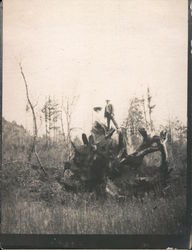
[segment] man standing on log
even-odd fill
[[[105,109],[104,116],[107,120],[107,127],[109,131],[110,127],[110,123],[111,119],[114,125],[115,125],[116,129],[118,129],[118,125],[114,118],[114,110],[113,106],[110,102],[110,100],[106,100],[106,104]]]

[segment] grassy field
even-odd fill
[[[186,191],[185,186],[185,176],[182,172],[174,173],[175,177],[171,179],[171,184],[169,184],[169,188],[165,190],[163,195],[154,195],[154,192],[146,193],[140,197],[131,196],[124,199],[119,199],[108,196],[98,198],[94,193],[76,193],[68,192],[54,179],[47,181],[41,179],[41,173],[35,170],[27,172],[27,168],[22,167],[22,166],[15,168],[14,164],[7,167],[8,174],[3,177],[9,180],[9,174],[16,169],[15,178],[12,179],[12,183],[3,182],[4,186],[2,194],[2,222],[1,227],[3,233],[23,233],[44,234],[42,233],[57,234],[100,234],[104,233],[109,234],[169,234],[180,233],[184,231],[186,202],[185,195]],[[26,172],[25,177],[22,172]],[[40,180],[34,180],[36,178]]]
[[[135,198],[119,202],[110,198],[106,200],[100,201],[91,199],[87,197],[76,197],[75,195],[69,199],[67,203],[62,205],[50,204],[49,205],[45,202],[29,202],[23,201],[3,202],[2,207],[2,233],[26,233],[31,234],[40,233],[75,234],[93,234],[97,233],[100,234],[104,233],[109,234],[150,234],[155,233],[160,234],[179,233],[183,231],[185,212],[183,208],[185,201],[184,197],[180,196],[171,201],[164,198],[162,198],[155,200],[151,197],[147,196],[140,200]]]
[[[65,156],[59,153],[63,151],[63,147],[55,145],[47,151],[43,149],[43,144],[39,143],[39,149],[42,145],[42,150],[39,150],[41,159],[46,166],[46,170],[51,178],[48,180],[45,179],[41,170],[37,167],[24,164],[27,158],[28,146],[30,138],[25,135],[22,128],[12,124],[8,123],[3,135],[3,165],[1,173],[1,195],[2,201],[1,208],[1,225],[2,233],[54,234],[152,234],[176,234],[185,231],[186,187],[186,143],[181,141],[174,143],[168,147],[170,163],[169,167],[173,169],[170,176],[166,190],[160,193],[148,192],[142,192],[142,195],[138,197],[131,195],[126,198],[122,199],[113,198],[109,196],[103,196],[99,197],[94,193],[85,193],[81,192],[75,193],[67,191],[58,180],[63,176],[63,161]],[[149,167],[150,162],[146,161],[146,166],[141,167],[142,173],[150,175],[154,165]]]

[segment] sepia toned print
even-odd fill
[[[124,0],[93,0],[41,0],[5,0],[3,6],[3,97],[2,142],[3,157],[2,168],[2,233],[33,234],[181,234],[185,232],[186,214],[187,123],[187,1],[147,0]]]

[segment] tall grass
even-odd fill
[[[179,196],[172,200],[163,198],[154,200],[154,198],[149,195],[140,200],[135,198],[119,201],[109,198],[105,200],[96,200],[87,196],[88,197],[78,196],[74,194],[73,197],[66,199],[66,204],[48,204],[45,202],[32,202],[20,201],[20,199],[10,202],[4,202],[2,205],[2,233],[17,233],[40,234],[44,233],[53,234],[53,233],[60,234],[122,234],[159,234],[180,233],[184,230],[183,226],[184,222],[185,212],[183,205],[185,201],[184,197]]]
[[[3,137],[3,158],[4,162],[8,162],[16,160],[21,160],[18,162],[9,164],[2,166],[1,183],[1,195],[2,199],[1,212],[1,227],[3,233],[56,234],[154,234],[175,234],[183,232],[185,223],[186,193],[186,142],[181,143],[172,143],[168,148],[170,159],[169,167],[173,168],[166,191],[160,192],[155,196],[153,191],[145,194],[143,190],[139,199],[132,195],[122,200],[116,199],[109,197],[98,197],[93,193],[76,193],[68,192],[63,188],[61,180],[63,176],[63,162],[66,158],[65,152],[63,144],[53,145],[48,148],[44,148],[44,144],[40,141],[38,145],[38,151],[42,161],[50,176],[49,181],[44,177],[40,169],[26,164],[31,139],[21,127],[8,123]],[[155,176],[155,170],[159,165],[159,153],[146,156],[143,165],[137,170],[135,175],[144,176]],[[35,159],[31,161],[35,163]],[[126,178],[130,179],[130,175]]]

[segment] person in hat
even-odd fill
[[[115,121],[114,114],[114,108],[109,99],[106,100],[105,113],[104,111],[104,116],[107,120],[107,127],[109,131],[110,127],[110,122],[112,119],[113,124],[115,125],[116,129],[119,129],[117,122]]]
[[[96,123],[96,122],[100,124],[104,129],[105,125],[104,123],[103,113],[100,111],[102,111],[102,107],[98,106],[94,106],[96,107],[93,107],[93,112],[94,110],[93,115],[93,122]]]
[[[102,112],[102,107],[98,106],[94,106],[96,107],[93,107],[93,112],[94,110],[93,117],[93,121],[95,122],[102,123],[102,115],[101,110]]]
[[[107,131],[106,127],[104,123],[104,120],[102,112],[101,114],[102,109],[103,108],[99,106],[95,106],[94,108],[93,106],[93,119],[92,117],[93,121],[93,126],[92,130],[94,130],[94,128],[98,128],[98,127],[102,128],[105,135],[106,135]]]

